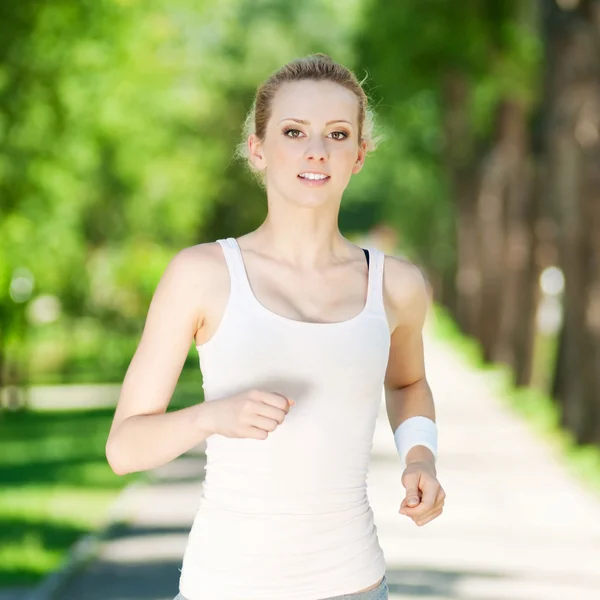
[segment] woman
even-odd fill
[[[180,580],[180,600],[312,600],[327,599],[379,600],[388,597],[384,558],[366,493],[366,476],[382,388],[386,387],[386,407],[404,469],[402,481],[407,493],[399,509],[421,526],[441,514],[445,495],[436,478],[437,435],[434,406],[423,365],[422,328],[428,304],[427,288],[417,267],[372,248],[363,250],[342,237],[337,225],[342,194],[352,175],[361,171],[367,152],[374,148],[367,97],[352,72],[319,53],[287,64],[260,86],[248,117],[242,150],[266,191],[269,213],[261,226],[249,234],[185,248],[171,260],[154,294],[140,344],[126,374],[107,445],[107,459],[115,472],[121,474],[149,469],[167,463],[206,439],[206,473],[199,509],[190,532]],[[199,352],[205,403],[165,413],[193,339]]]

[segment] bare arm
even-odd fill
[[[212,433],[207,411],[209,405],[199,404],[176,411],[166,412],[194,337],[202,318],[198,307],[202,296],[202,281],[211,275],[203,267],[204,260],[210,265],[209,256],[204,257],[202,246],[180,251],[169,263],[157,287],[150,305],[142,337],[126,373],[106,445],[106,457],[113,471],[119,475],[151,469],[169,462],[204,440]]]
[[[433,398],[425,373],[422,331],[430,300],[427,288],[421,272],[414,266],[389,256],[386,260],[386,295],[390,300],[395,320],[395,326],[392,333],[390,354],[385,379],[386,407],[389,421],[393,431],[408,418],[415,416],[426,416],[435,422],[435,410]],[[408,452],[406,464],[424,460],[434,462],[433,456],[430,450],[423,446],[415,446]]]

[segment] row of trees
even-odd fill
[[[68,343],[85,324],[86,332],[97,331],[98,345],[87,348],[100,373],[110,371],[106,340],[121,334],[137,341],[155,283],[174,252],[188,245],[244,232],[258,225],[266,212],[263,194],[240,164],[230,161],[258,83],[289,59],[316,51],[328,53],[364,77],[385,134],[385,142],[346,191],[339,223],[344,232],[359,232],[386,221],[400,233],[402,248],[427,269],[439,299],[450,309],[464,331],[480,341],[487,359],[509,365],[519,386],[531,381],[540,272],[550,265],[560,266],[565,276],[564,314],[552,393],[563,408],[564,423],[580,442],[600,442],[600,203],[598,198],[600,137],[600,3],[596,0],[426,0],[420,3],[377,0],[234,1],[153,0],[145,3],[116,0],[40,2],[24,0],[0,8],[0,387],[15,381],[11,364],[29,365],[34,349],[26,343],[33,332],[61,328]],[[46,353],[60,365],[69,364],[69,344]]]
[[[391,216],[395,215],[433,278],[438,297],[452,312],[463,331],[480,341],[486,360],[504,363],[512,369],[516,385],[528,385],[531,381],[537,309],[540,301],[540,273],[549,266],[560,266],[565,278],[562,327],[551,392],[561,408],[562,421],[579,443],[600,443],[600,162],[600,3],[594,0],[545,0],[527,2],[504,0],[451,2],[432,0],[419,4],[371,2],[359,44],[362,64],[371,66],[377,98],[401,100],[396,105],[381,104],[388,128],[394,132],[409,127],[399,136],[393,151],[420,154],[435,173],[429,193],[449,199],[449,203],[427,200],[416,210],[414,193],[397,201],[398,186],[393,184],[383,200]],[[385,176],[395,182],[410,175],[403,161]],[[404,227],[404,214],[420,210],[418,225],[413,230]],[[402,116],[416,113],[412,123]],[[455,218],[446,218],[450,208]]]

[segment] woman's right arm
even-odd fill
[[[179,410],[166,412],[196,332],[203,320],[201,305],[215,266],[214,254],[205,244],[182,250],[172,258],[158,284],[151,302],[140,342],[126,373],[106,445],[106,457],[113,471],[120,475],[151,469],[167,463],[203,441],[213,433],[209,416],[211,405],[201,403]]]

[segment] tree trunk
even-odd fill
[[[598,169],[600,154],[600,37],[597,18],[598,5],[590,0],[583,0],[571,11],[563,11],[551,0],[545,0],[546,48],[548,59],[547,87],[550,97],[547,126],[547,148],[551,198],[559,227],[560,262],[565,275],[564,316],[556,386],[563,409],[563,424],[573,433],[577,443],[589,443],[600,440],[600,388],[598,384],[597,361],[600,344],[599,292],[597,243],[594,239],[593,225],[597,216],[599,197]]]
[[[508,169],[504,203],[504,274],[499,291],[499,309],[496,334],[491,347],[491,359],[510,366],[516,385],[527,385],[530,381],[532,370],[535,329],[535,312],[537,304],[538,274],[535,264],[534,230],[536,219],[536,208],[539,197],[536,182],[535,158],[531,154],[528,127],[524,107],[518,102],[508,102],[505,106],[504,146]]]
[[[532,160],[529,156],[530,150],[529,137],[524,106],[518,101],[508,98],[498,104],[493,146],[482,165],[482,176],[477,208],[480,245],[478,251],[481,269],[481,305],[476,335],[481,344],[485,361],[506,363],[515,372],[520,368],[519,381],[527,381],[531,364],[532,340],[534,321],[534,290],[530,283],[533,255]]]
[[[477,251],[477,235],[475,206],[476,172],[473,168],[473,136],[470,121],[470,85],[463,73],[454,71],[446,73],[442,85],[442,99],[444,110],[445,166],[453,196],[457,206],[456,233],[457,261],[455,285],[456,289],[456,307],[454,316],[461,330],[469,335],[473,335],[476,329],[477,317],[479,306],[480,272]]]
[[[477,195],[477,225],[479,244],[477,250],[480,268],[480,307],[475,335],[481,344],[484,361],[492,362],[499,329],[499,316],[502,304],[502,290],[506,273],[505,205],[506,201],[506,192],[512,166],[512,157],[513,149],[507,136],[509,131],[508,122],[508,103],[504,101],[498,104],[496,116],[496,126],[492,139],[492,147],[481,165],[481,182]]]
[[[587,204],[586,222],[588,226],[587,236],[590,255],[588,266],[589,283],[586,312],[587,329],[588,333],[587,358],[587,376],[589,384],[589,400],[595,424],[590,440],[595,443],[600,445],[600,150],[597,146],[595,153],[595,161],[591,160],[593,152],[589,152],[586,168],[586,175],[585,188]]]
[[[436,292],[437,298],[442,305],[453,315],[457,315],[457,294],[455,282],[456,280],[456,267],[452,266],[441,271],[435,271],[435,279],[432,280],[432,284]]]
[[[536,315],[540,297],[539,279],[544,268],[556,264],[556,252],[553,234],[554,228],[545,226],[548,222],[544,217],[545,196],[543,190],[544,169],[538,157],[532,155],[525,174],[529,181],[527,188],[528,197],[523,207],[523,220],[526,224],[524,243],[528,248],[525,264],[518,271],[517,276],[519,283],[514,291],[513,302],[518,303],[518,309],[513,327],[511,358],[514,376],[514,385],[519,386],[526,386],[532,383],[536,327]]]

